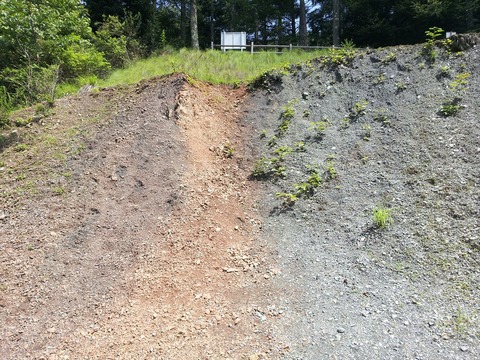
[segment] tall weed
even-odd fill
[[[12,102],[11,97],[7,90],[4,86],[0,86],[0,129],[5,127],[9,125],[9,113],[12,108]]]

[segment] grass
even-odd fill
[[[267,71],[280,68],[307,61],[328,54],[324,51],[307,52],[299,51],[286,52],[279,54],[269,51],[259,52],[252,55],[248,52],[229,51],[225,52],[216,50],[196,51],[183,49],[178,51],[137,61],[127,68],[114,71],[107,79],[99,81],[97,85],[104,87],[126,84],[133,84],[143,79],[179,72],[185,73],[193,78],[215,84],[226,84],[233,85],[241,83],[248,83]]]
[[[392,211],[392,209],[389,209],[384,206],[383,206],[378,205],[373,211],[373,221],[376,226],[381,229],[383,229],[393,224]]]

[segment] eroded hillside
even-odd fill
[[[253,91],[212,86],[178,75],[145,81],[131,87],[104,89],[59,100],[53,109],[36,109],[44,113],[24,128],[34,109],[14,114],[18,126],[4,132],[1,162],[0,257],[2,263],[0,297],[1,351],[8,359],[115,358],[190,359],[248,359],[409,358],[470,359],[479,358],[479,211],[480,207],[479,50],[475,47],[463,53],[449,54],[439,48],[435,59],[426,57],[421,46],[380,49],[361,53],[354,58],[331,57],[263,76]],[[385,225],[382,229],[373,220],[373,211],[384,210]]]

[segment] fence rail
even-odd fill
[[[212,42],[211,47],[212,50],[216,49],[220,49],[224,51],[227,49],[240,49],[241,51],[249,49],[250,53],[254,55],[255,49],[289,49],[289,51],[296,49],[310,50],[327,49],[334,49],[340,47],[330,46],[309,46],[291,45],[293,44],[285,45],[267,45],[255,44],[252,42],[248,45],[219,45]]]

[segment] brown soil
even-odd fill
[[[268,292],[268,281],[275,271],[271,270],[256,236],[261,225],[255,205],[256,185],[247,180],[251,163],[240,155],[245,153],[243,140],[250,129],[239,117],[245,90],[188,83],[183,75],[140,83],[134,88],[110,89],[60,100],[51,115],[17,135],[29,148],[23,152],[11,145],[3,154],[8,161],[2,169],[2,194],[5,201],[1,215],[1,319],[2,323],[0,352],[9,359],[106,358],[212,359],[219,358],[262,358],[276,351],[258,314],[268,314],[261,300]]]

